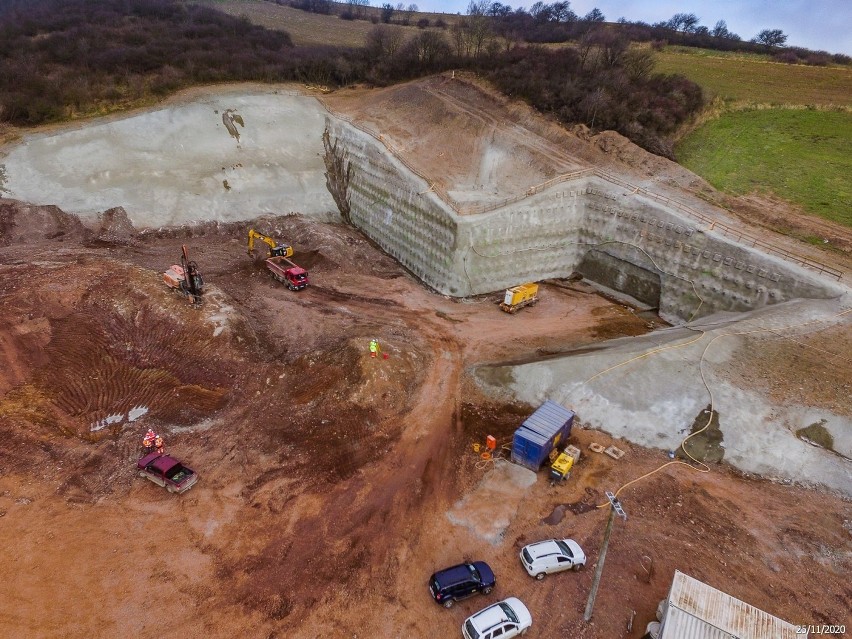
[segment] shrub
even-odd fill
[[[828,53],[822,52],[814,52],[808,54],[805,58],[805,64],[815,66],[827,66],[831,62],[832,58]]]
[[[777,53],[773,56],[773,60],[780,63],[793,64],[797,64],[799,61],[799,57],[792,51],[785,51]]]

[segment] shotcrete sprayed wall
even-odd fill
[[[587,277],[650,303],[659,290],[659,315],[672,322],[686,321],[721,310],[743,311],[797,298],[832,298],[840,295],[843,289],[796,265],[731,240],[656,201],[593,175],[562,183],[498,209],[475,215],[460,215],[432,192],[428,183],[392,156],[377,139],[338,120],[329,120],[330,131],[348,150],[355,171],[350,185],[353,223],[428,285],[444,295],[461,296],[491,292],[528,281],[565,277],[581,267]]]

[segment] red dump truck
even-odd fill
[[[297,291],[301,290],[307,287],[309,283],[308,272],[291,261],[288,258],[281,256],[271,257],[265,260],[266,265],[275,279],[287,285],[290,290]]]

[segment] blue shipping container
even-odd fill
[[[554,448],[569,437],[575,413],[554,402],[548,400],[538,409],[514,432],[511,458],[513,462],[536,471],[540,468]]]

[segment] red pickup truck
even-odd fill
[[[198,476],[193,470],[185,466],[176,459],[168,455],[152,452],[141,458],[137,463],[138,472],[140,476],[145,477],[157,484],[166,488],[169,492],[180,493],[186,492],[196,483]]]

